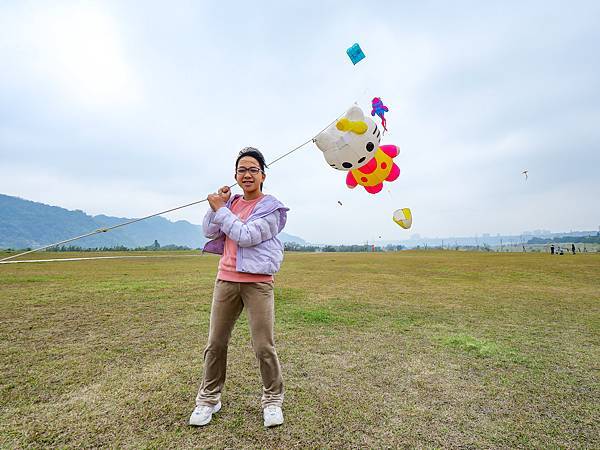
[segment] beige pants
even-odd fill
[[[254,352],[258,360],[263,384],[262,407],[273,405],[282,406],[284,394],[281,369],[274,345],[274,295],[272,282],[260,282],[244,283],[224,281],[216,279],[212,302],[208,343],[204,353],[204,368],[203,379],[196,400],[197,405],[213,406],[219,403],[226,376],[227,350],[233,328],[243,308],[246,307]]]

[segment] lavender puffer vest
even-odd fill
[[[257,204],[251,214],[245,222],[239,219],[230,209],[233,201],[242,196],[237,194],[226,203],[226,207],[220,209],[216,212],[209,209],[204,218],[203,225],[204,235],[211,240],[205,244],[203,251],[208,253],[223,254],[226,235],[237,243],[236,270],[240,272],[272,275],[278,271],[283,260],[283,245],[277,237],[278,233],[282,231],[286,223],[289,209],[273,196],[265,195]]]

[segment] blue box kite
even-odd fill
[[[365,55],[360,47],[358,43],[356,43],[349,48],[348,48],[346,52],[354,65],[355,65],[363,59],[365,58]]]

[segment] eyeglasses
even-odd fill
[[[250,174],[255,175],[256,175],[263,171],[259,168],[255,167],[245,168],[247,167],[239,167],[236,169],[236,173],[239,175],[243,175],[247,173],[245,172],[250,172]]]

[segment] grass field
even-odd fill
[[[286,388],[285,425],[265,431],[260,410],[261,384],[244,314],[237,324],[229,350],[228,378],[223,395],[223,408],[208,427],[192,428],[187,425],[200,379],[217,258],[213,256],[186,258],[128,259],[0,265],[0,446],[4,448],[55,446],[59,447],[216,448],[362,447],[530,447],[599,448],[600,398],[600,254],[553,257],[546,254],[441,252],[410,252],[359,254],[288,254],[276,282],[276,340]],[[42,254],[43,258],[73,256],[63,254]]]

